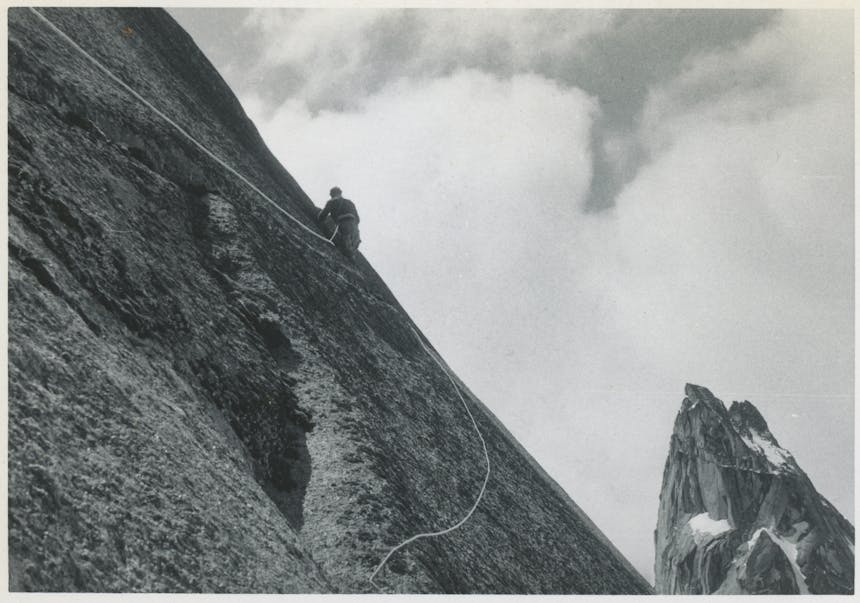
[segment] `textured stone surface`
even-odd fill
[[[752,594],[799,594],[799,589],[789,560],[783,551],[771,538],[766,532],[762,531],[754,540],[744,562],[739,569],[737,581],[741,592]]]
[[[355,266],[289,221],[101,73],[24,9],[9,9],[9,549],[11,590],[33,591],[373,592],[367,577],[392,546],[415,533],[452,526],[472,506],[484,476],[483,450],[450,383],[410,332],[411,321],[364,259]],[[393,556],[376,580],[384,592],[442,592],[645,593],[651,588],[485,408],[464,389],[486,439],[494,469],[484,498],[470,522],[449,536],[416,542]],[[160,9],[45,9],[44,13],[79,44],[310,227],[317,208],[273,158],[230,91],[182,30]]]
[[[657,592],[668,594],[730,594],[853,593],[854,527],[820,495],[788,451],[780,447],[758,410],[749,401],[733,402],[728,409],[705,388],[688,384],[682,407],[676,419],[663,479],[655,540],[656,546],[655,571]]]

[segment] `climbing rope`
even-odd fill
[[[169,117],[144,98],[112,72],[99,61],[88,53],[46,17],[33,7],[28,7],[31,12],[109,77],[129,93],[149,108],[212,159],[239,179],[263,198],[267,202],[307,232],[328,244],[333,244],[327,238],[315,232],[284,209],[237,171],[203,145]]]
[[[482,444],[487,468],[483,483],[479,493],[472,507],[463,518],[451,527],[439,531],[416,534],[391,549],[370,576],[370,583],[379,588],[373,580],[388,560],[395,552],[409,544],[422,538],[438,537],[450,533],[464,525],[471,517],[482,499],[490,476],[491,468],[487,446],[474,417],[456,383],[446,368],[433,351],[428,348],[415,330],[410,325],[410,329],[422,347],[446,375],[462,403]]]
[[[130,94],[149,108],[213,160],[242,181],[268,203],[311,235],[331,245],[337,230],[329,239],[313,231],[279,205],[241,174],[212,152],[161,111],[134,90],[75,42],[46,17],[32,7],[27,7],[37,17],[69,44]],[[452,526],[440,531],[416,534],[390,550],[371,575],[370,582],[376,586],[374,579],[393,554],[407,545],[422,538],[438,537],[450,533],[464,525],[471,517],[479,504],[485,492],[490,475],[491,466],[487,446],[474,417],[456,383],[436,354],[427,347],[415,329],[410,326],[410,329],[422,347],[446,375],[463,405],[481,442],[486,461],[487,469],[480,491],[472,507],[462,519]],[[342,276],[336,273],[334,274],[343,280]]]

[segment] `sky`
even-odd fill
[[[361,215],[362,251],[447,362],[643,574],[653,581],[653,539],[662,475],[674,420],[687,382],[705,386],[726,402],[748,399],[759,408],[780,444],[789,449],[819,491],[854,522],[854,206],[853,14],[846,11],[668,10],[170,9],[229,83],[271,150],[320,207],[335,184],[356,204]]]

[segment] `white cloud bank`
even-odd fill
[[[588,133],[595,102],[576,89],[564,89],[540,76],[522,75],[505,80],[466,69],[447,78],[422,81],[400,80],[366,101],[358,111],[347,113],[321,112],[314,118],[300,102],[285,103],[262,127],[274,152],[322,205],[331,185],[338,184],[358,203],[362,217],[363,250],[423,325],[437,320],[445,333],[467,328],[474,336],[498,329],[497,325],[520,319],[524,308],[537,307],[551,281],[566,267],[567,239],[577,215],[576,202],[587,188],[589,175]],[[482,313],[479,325],[469,314],[475,301],[495,310]],[[243,103],[253,115],[257,102],[246,98]],[[321,148],[321,154],[307,155],[308,148]],[[443,299],[425,294],[437,290]]]
[[[288,10],[255,9],[244,21],[244,26],[258,32],[265,41],[262,60],[258,68],[262,73],[274,67],[287,67],[301,87],[297,95],[313,108],[324,107],[352,108],[369,94],[376,93],[389,82],[401,77],[434,79],[464,68],[482,68],[487,72],[511,74],[536,71],[548,62],[565,60],[587,36],[606,30],[613,21],[612,14],[602,11],[444,10],[376,9]]]
[[[619,292],[614,320],[620,322],[645,352],[669,370],[711,383],[731,384],[732,391],[851,392],[853,328],[853,107],[850,51],[852,31],[843,14],[787,13],[777,27],[762,33],[740,50],[699,57],[672,83],[651,95],[641,135],[655,156],[619,198],[613,221],[600,239],[614,241],[609,262],[599,264],[599,272],[618,275],[620,279],[599,278],[605,290]],[[829,40],[824,51],[819,51],[821,39]]]

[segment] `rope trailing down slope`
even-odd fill
[[[311,235],[329,244],[333,244],[328,239],[315,232],[280,206],[241,174],[216,155],[165,114],[154,106],[114,74],[99,61],[88,53],[48,19],[33,7],[27,8],[63,39],[130,94],[149,108],[212,159],[239,179],[263,198],[267,202]]]
[[[446,375],[462,403],[482,444],[487,468],[485,477],[479,493],[471,509],[462,519],[452,526],[440,531],[416,534],[401,543],[390,550],[371,575],[370,582],[377,586],[373,580],[387,561],[396,551],[413,542],[422,538],[438,537],[450,533],[464,525],[471,517],[479,504],[485,492],[491,471],[491,466],[487,446],[473,415],[453,378],[438,357],[424,343],[416,331],[410,327],[417,340],[427,353]]]

